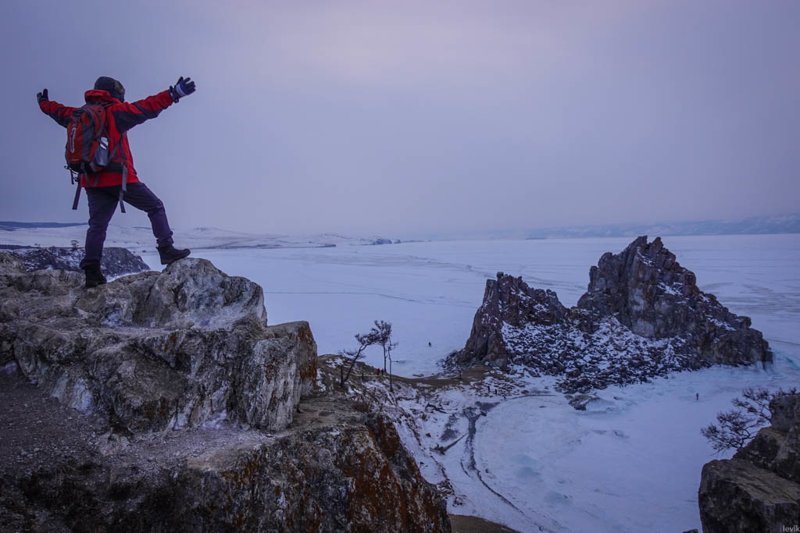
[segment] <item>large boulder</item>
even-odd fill
[[[736,453],[732,459],[712,461],[703,466],[698,497],[702,525],[706,533],[765,531],[782,533],[800,523],[800,394],[784,394],[776,397],[770,404],[772,423],[770,427],[761,429],[751,442]]]
[[[13,357],[26,377],[66,404],[84,412],[102,413],[113,427],[135,433],[201,425],[207,421],[227,418],[258,428],[276,430],[288,426],[301,395],[311,389],[315,376],[316,348],[309,326],[305,321],[268,328],[261,287],[249,280],[225,275],[204,259],[187,259],[171,264],[163,273],[147,272],[125,277],[101,287],[85,290],[80,273],[47,269],[28,273],[15,269],[13,260],[2,261],[6,274],[0,274],[0,362]]]
[[[700,368],[714,364],[748,364],[771,361],[772,355],[761,333],[751,327],[750,318],[737,316],[708,294],[698,288],[694,274],[681,266],[658,238],[648,244],[646,237],[638,237],[621,254],[606,253],[591,270],[589,287],[576,306],[567,310],[554,292],[530,287],[520,278],[498,273],[496,280],[488,280],[482,304],[476,313],[470,336],[464,348],[448,357],[448,364],[456,366],[486,364],[504,366],[520,364],[537,373],[559,376],[558,387],[567,392],[583,392],[613,384],[634,383],[673,371]]]

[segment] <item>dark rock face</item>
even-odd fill
[[[402,446],[393,425],[382,415],[352,415],[352,420],[339,422],[338,431],[331,427],[313,428],[280,438],[270,445],[224,456],[206,454],[190,462],[177,483],[171,520],[176,528],[187,527],[194,530],[217,530],[231,528],[250,531],[276,530],[295,531],[448,531],[449,527],[445,505],[428,484],[416,485],[421,476],[415,463]],[[219,505],[221,495],[230,495],[234,505],[223,507],[223,513],[213,518],[209,512]],[[252,486],[261,487],[262,491],[252,494]]]
[[[614,316],[635,334],[652,339],[683,338],[687,348],[694,350],[703,363],[747,364],[769,360],[770,356],[767,344],[759,331],[750,328],[750,318],[735,315],[717,301],[715,295],[703,293],[697,286],[695,275],[677,262],[675,255],[665,248],[659,237],[648,245],[646,237],[639,237],[619,255],[605,254],[591,270],[588,290],[579,301],[577,307],[588,311],[597,317]]]
[[[163,271],[134,274],[93,289],[84,289],[82,274],[60,270],[25,271],[21,258],[0,252],[0,428],[0,530],[80,531],[450,531],[443,498],[423,479],[388,418],[354,410],[347,401],[313,393],[317,374],[316,345],[307,322],[267,326],[262,288],[246,279],[226,276],[206,260],[186,258],[169,266]]]
[[[499,272],[496,280],[487,280],[483,303],[476,313],[470,336],[463,351],[461,361],[468,357],[473,362],[481,361],[506,363],[513,355],[514,347],[507,345],[503,330],[505,323],[514,328],[523,328],[529,324],[539,324],[545,328],[560,324],[566,319],[569,311],[558,300],[554,291],[529,288],[521,278],[509,276]]]
[[[393,424],[382,415],[357,412],[341,399],[312,397],[302,402],[302,410],[288,428],[276,434],[230,428],[197,428],[136,437],[92,436],[92,424],[80,419],[64,424],[58,437],[14,432],[14,425],[26,422],[14,419],[7,409],[0,413],[0,423],[12,428],[0,449],[0,459],[8,459],[7,443],[19,444],[19,454],[0,464],[0,531],[307,531],[336,532],[340,531],[441,532],[450,531],[444,500],[422,479],[416,464],[401,445]],[[40,422],[39,409],[67,418],[70,410],[44,402],[40,406],[30,394],[24,396],[26,417]],[[0,398],[7,400],[5,392],[13,387],[8,376],[0,376]],[[25,383],[17,386],[34,388]]]
[[[48,269],[55,270],[81,271],[79,264],[83,258],[84,252],[82,248],[50,247],[46,248],[22,248],[13,250],[13,253],[21,258],[25,267],[29,271]],[[103,251],[101,266],[103,271],[107,276],[114,277],[134,273],[148,271],[149,267],[142,259],[125,248],[107,247]]]
[[[559,385],[566,392],[583,392],[613,384],[634,383],[673,371],[699,368],[715,364],[748,364],[771,361],[772,355],[760,332],[751,328],[749,318],[734,315],[711,295],[703,293],[697,286],[694,274],[681,266],[658,238],[648,244],[645,236],[635,239],[621,254],[605,254],[591,270],[588,290],[573,309],[564,308],[554,292],[528,287],[521,279],[499,273],[496,280],[488,280],[483,303],[476,313],[470,337],[463,350],[450,356],[448,362],[455,365],[492,364],[503,366],[521,364],[539,373],[562,376]]]
[[[732,459],[711,461],[703,467],[698,498],[703,529],[706,533],[763,531],[780,532],[789,530],[800,523],[800,394],[786,394],[778,397],[771,402],[772,426],[761,430],[749,444],[737,452]]]

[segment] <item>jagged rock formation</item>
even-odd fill
[[[590,271],[590,281],[587,293],[582,296],[577,306],[599,319],[612,315],[635,334],[650,339],[669,339],[680,338],[684,341],[686,350],[695,352],[703,364],[748,364],[769,359],[768,347],[761,333],[751,328],[751,319],[737,316],[719,303],[714,295],[702,292],[697,286],[695,275],[677,262],[675,255],[665,248],[659,237],[649,244],[646,237],[639,237],[620,254],[606,253]]]
[[[326,396],[312,397],[316,374],[316,345],[307,322],[267,326],[262,288],[246,279],[226,276],[206,260],[188,258],[172,264],[163,273],[147,272],[124,277],[101,287],[85,290],[81,273],[58,270],[27,272],[19,257],[0,252],[0,370],[1,427],[7,428],[0,444],[0,530],[130,530],[197,531],[252,530],[275,531],[449,531],[443,499],[424,481],[387,418],[363,413]]]
[[[56,270],[81,271],[79,266],[84,254],[83,248],[50,247],[46,248],[28,248],[20,247],[10,251],[19,257],[28,271],[47,269]],[[101,266],[106,276],[115,277],[133,273],[143,272],[149,270],[148,266],[142,259],[125,248],[113,247],[106,247],[103,251]]]
[[[553,291],[531,288],[521,279],[499,273],[496,280],[488,280],[483,303],[476,313],[470,336],[464,348],[447,358],[450,365],[492,364],[502,366],[521,364],[536,372],[561,376],[559,386],[566,392],[584,392],[614,383],[623,384],[641,381],[676,370],[696,369],[713,364],[747,364],[770,361],[772,355],[760,332],[751,328],[750,318],[734,315],[712,295],[704,293],[697,287],[694,274],[681,266],[658,238],[648,244],[646,237],[638,237],[620,254],[607,253],[591,268],[589,288],[574,308],[566,309]]]
[[[758,531],[779,532],[789,531],[800,523],[800,393],[777,396],[770,404],[772,423],[770,427],[763,428],[750,443],[736,453],[732,459],[711,461],[703,467],[698,498],[703,529],[707,533],[726,533]]]
[[[500,271],[496,280],[487,280],[483,302],[476,313],[471,332],[464,349],[456,355],[456,360],[460,363],[473,363],[482,362],[506,364],[513,358],[515,347],[515,338],[506,338],[511,329],[522,330],[530,324],[539,324],[545,329],[560,325],[568,316],[569,310],[562,305],[553,291],[531,288],[520,278],[506,275]]]

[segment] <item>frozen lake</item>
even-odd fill
[[[696,499],[702,465],[716,456],[699,432],[747,386],[788,387],[800,385],[800,235],[669,237],[662,239],[682,265],[695,272],[700,288],[713,293],[735,313],[752,317],[754,327],[762,331],[776,354],[772,368],[715,368],[675,375],[651,383],[600,391],[603,401],[587,412],[574,411],[561,395],[504,401],[479,420],[475,440],[476,462],[493,491],[461,472],[459,455],[451,453],[442,460],[461,503],[450,511],[479,515],[528,532],[542,527],[558,531],[681,531],[700,526]],[[438,372],[437,362],[452,350],[461,349],[469,334],[474,314],[481,302],[486,280],[500,271],[521,276],[532,286],[556,290],[563,304],[573,306],[587,286],[589,269],[605,251],[620,252],[632,238],[558,240],[433,242],[378,246],[343,246],[334,248],[255,250],[199,250],[193,255],[210,259],[226,273],[248,277],[263,285],[270,323],[309,320],[322,355],[353,346],[353,333],[367,331],[376,318],[392,322],[397,342],[395,372],[408,376]],[[382,361],[376,350],[367,360],[378,367]],[[466,396],[460,400],[465,405],[476,400]],[[155,255],[144,257],[155,268]]]

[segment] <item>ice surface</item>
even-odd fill
[[[685,372],[649,384],[609,388],[599,393],[601,400],[589,404],[586,412],[574,411],[561,396],[512,400],[499,405],[482,421],[475,444],[480,469],[486,472],[485,476],[529,516],[544,514],[566,531],[683,531],[700,526],[696,498],[702,465],[716,456],[698,430],[713,420],[717,412],[731,407],[728,401],[746,386],[784,387],[796,379],[754,369],[716,368],[693,372]]]

